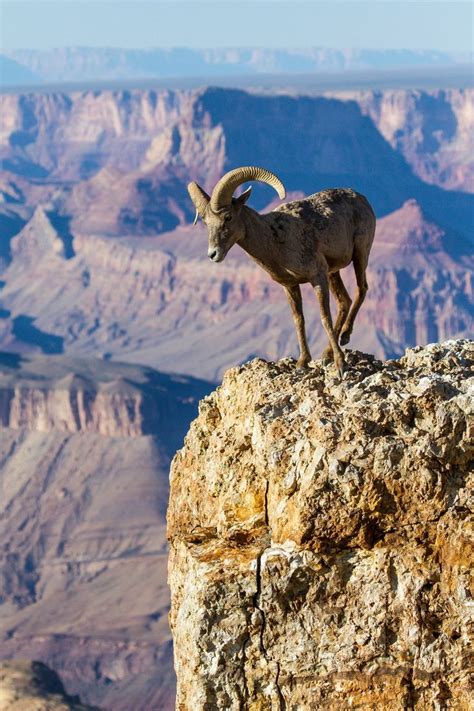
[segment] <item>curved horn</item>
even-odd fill
[[[260,181],[271,185],[278,193],[281,200],[285,197],[285,189],[282,183],[278,177],[269,171],[262,168],[251,166],[237,168],[225,174],[217,183],[212,193],[211,200],[211,207],[215,212],[230,204],[234,192],[238,186],[247,181]]]
[[[198,214],[203,217],[205,210],[210,199],[209,195],[195,182],[192,182],[187,185],[188,192],[196,208]]]

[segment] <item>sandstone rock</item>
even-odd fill
[[[26,262],[33,259],[37,268],[39,256],[53,256],[62,260],[65,256],[65,250],[63,242],[58,232],[54,229],[42,207],[37,207],[31,219],[23,230],[12,240],[11,247],[12,255],[20,257]],[[56,268],[61,263],[56,262]]]
[[[58,676],[45,665],[40,662],[5,662],[0,665],[0,708],[5,711],[100,711],[98,707],[87,706],[82,704],[77,696],[73,697],[67,695]]]
[[[227,89],[206,88],[190,90],[146,90],[19,93],[0,95],[0,156],[4,169],[28,180],[25,201],[32,207],[49,200],[61,214],[71,216],[77,231],[146,234],[167,230],[195,217],[185,187],[191,177],[210,189],[225,169],[244,162],[265,164],[272,155],[272,168],[281,176],[288,190],[302,190],[307,194],[328,186],[350,185],[367,194],[379,215],[387,214],[411,196],[421,200],[438,222],[442,216],[450,227],[470,229],[472,200],[463,204],[449,190],[472,192],[472,105],[474,94],[471,88],[442,91],[400,90],[341,92],[321,96],[320,90],[306,91],[304,96],[286,96]],[[269,189],[257,187],[252,198],[259,208],[274,197]],[[446,189],[440,202],[440,192],[428,189],[427,182]],[[251,117],[252,131],[242,121],[242,116]]]
[[[471,701],[469,686],[470,625],[474,609],[472,582],[472,439],[474,343],[467,341],[452,341],[410,350],[397,361],[382,362],[358,352],[349,353],[349,374],[340,382],[334,370],[314,361],[307,370],[297,370],[290,359],[271,364],[258,359],[227,372],[221,386],[201,403],[200,411],[172,465],[168,528],[171,550],[168,575],[172,593],[171,619],[178,681],[177,708],[181,711],[205,709],[389,709],[469,709]]]

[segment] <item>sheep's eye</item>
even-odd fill
[[[224,219],[224,223],[228,223],[232,218],[232,215],[230,214],[226,214],[228,215],[225,215]]]

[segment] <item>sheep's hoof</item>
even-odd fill
[[[349,343],[351,334],[349,333],[351,332],[345,331],[347,332],[342,332],[340,336],[340,344],[342,345],[346,345]]]
[[[332,347],[327,347],[323,352],[321,358],[323,362],[324,365],[328,365],[334,361],[334,356],[333,352]]]
[[[346,365],[344,359],[339,357],[336,362],[337,369],[341,379],[342,380],[346,371]]]
[[[307,356],[303,357],[300,357],[297,362],[296,365],[297,368],[306,368],[310,362],[311,358]]]

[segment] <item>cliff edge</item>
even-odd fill
[[[171,546],[169,574],[172,596],[171,618],[178,683],[177,708],[181,711],[204,709],[248,710],[365,708],[370,709],[469,709],[469,622],[474,612],[473,590],[469,588],[469,569],[473,559],[468,523],[472,522],[473,342],[461,340],[411,349],[399,360],[382,362],[358,352],[348,352],[350,371],[342,382],[318,361],[302,372],[289,359],[270,364],[258,359],[227,372],[220,387],[201,402],[200,411],[172,465],[168,531]]]

